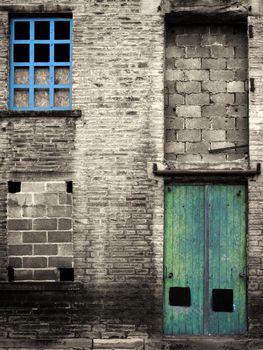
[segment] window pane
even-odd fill
[[[69,84],[70,82],[70,71],[69,67],[55,67],[55,84]]]
[[[70,90],[68,89],[55,89],[54,92],[54,103],[55,107],[69,107],[70,95]]]
[[[49,84],[49,68],[45,67],[35,67],[34,74],[34,83],[37,84]]]
[[[34,48],[34,52],[35,62],[49,62],[50,58],[49,57],[49,44],[35,44]]]
[[[36,22],[35,23],[35,40],[49,40],[50,38],[50,22],[48,21],[38,21]]]
[[[29,62],[29,45],[27,44],[15,44],[14,47],[14,62]]]
[[[34,103],[35,107],[49,107],[49,90],[47,89],[35,89],[34,98]]]
[[[70,22],[68,21],[56,21],[55,24],[55,40],[61,39],[66,40],[66,39],[70,39]]]
[[[55,62],[69,62],[70,56],[70,45],[68,44],[55,44]]]
[[[18,21],[20,22],[15,22],[15,32],[14,36],[15,40],[29,40],[30,38],[30,23],[28,22],[22,22]]]
[[[27,89],[15,89],[14,92],[14,106],[19,108],[24,107],[28,107],[29,105],[29,90]]]
[[[16,67],[14,70],[14,83],[17,84],[29,84],[29,69],[24,67]]]

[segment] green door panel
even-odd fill
[[[245,272],[246,265],[245,260],[246,210],[246,196],[245,185],[188,185],[174,184],[165,187],[165,229],[164,252],[164,335],[200,335],[204,334],[219,335],[245,334],[246,330],[246,280],[239,275]],[[213,289],[227,289],[233,291],[233,311],[231,312],[213,310],[212,301]],[[191,306],[171,306],[169,299],[169,292],[171,287],[189,287],[191,292]]]
[[[233,312],[216,312],[212,310],[212,299],[210,303],[209,318],[209,333],[217,335],[242,334],[246,332],[246,283],[245,279],[240,277],[239,273],[244,273],[246,268],[245,261],[246,208],[245,190],[244,186],[234,185],[213,185],[208,188],[208,210],[209,250],[209,296],[212,298],[212,289],[233,289]]]
[[[204,251],[203,230],[204,232],[204,188],[201,186],[169,186],[166,188],[165,207],[165,251],[164,262],[165,266],[164,283],[164,332],[166,335],[181,334],[188,334],[197,335],[203,333],[203,287],[200,288],[200,281],[203,281],[204,261],[203,257]],[[171,287],[189,287],[191,294],[191,307],[173,306],[169,306],[169,291]]]

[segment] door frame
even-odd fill
[[[238,336],[245,337],[248,335],[249,324],[248,313],[248,268],[247,264],[248,260],[247,252],[248,230],[248,208],[249,204],[248,199],[248,181],[245,177],[225,178],[226,177],[217,178],[205,177],[203,178],[187,178],[183,177],[173,178],[166,178],[164,181],[164,192],[163,199],[165,204],[166,187],[170,185],[198,186],[215,185],[240,185],[244,186],[245,196],[245,238],[244,236],[245,244],[245,257],[244,255],[245,261],[246,281],[245,284],[245,299],[246,321],[246,331]],[[182,334],[174,335],[166,335],[164,332],[164,309],[165,277],[166,273],[165,269],[165,248],[166,250],[165,241],[165,216],[166,214],[164,209],[164,224],[163,247],[163,297],[162,330],[164,338],[183,337],[196,337],[207,338],[208,335],[210,339],[211,337],[209,334],[205,333],[201,335]],[[209,235],[208,228],[204,228],[207,232],[205,234],[206,240],[205,244],[209,244],[209,240],[207,235]],[[212,335],[212,337],[218,337],[225,338],[230,336],[228,335],[222,335]],[[204,295],[208,292],[208,288],[204,288]],[[205,258],[209,259],[209,255],[207,253]],[[205,277],[203,281],[206,281]],[[204,319],[205,317],[205,311],[204,313]],[[205,215],[209,214],[207,212]],[[205,220],[207,223],[207,218]],[[207,318],[208,321],[208,315]]]

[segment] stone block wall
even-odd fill
[[[166,131],[165,154],[166,160],[171,164],[177,161],[192,163],[198,162],[211,163],[240,160],[246,162],[249,146],[220,152],[216,154],[209,153],[210,150],[238,146],[248,145],[247,81],[247,71],[248,67],[247,54],[247,44],[246,27],[242,25],[190,25],[176,26],[168,23],[166,43],[165,98],[165,127]]]
[[[73,265],[72,232],[73,228],[72,221],[72,193],[66,193],[66,182],[21,182],[21,191],[14,193],[8,193],[7,214],[8,266],[14,269],[14,281],[29,281],[36,280],[54,281],[59,280],[59,272],[58,268],[71,268]]]

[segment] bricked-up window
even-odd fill
[[[71,110],[72,82],[72,20],[68,18],[11,18],[10,77],[10,88],[9,105],[11,110]]]
[[[8,264],[8,276],[10,281],[74,281],[73,260],[72,233],[73,228],[72,221],[72,193],[67,193],[67,185],[65,181],[44,181],[42,182],[21,182],[21,190],[18,192],[8,192],[7,217]]]

